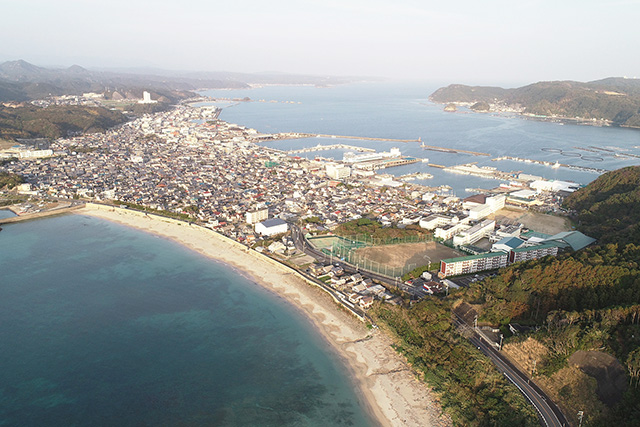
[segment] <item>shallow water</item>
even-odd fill
[[[5,226],[0,236],[0,344],[0,425],[40,426],[109,425],[372,425],[337,358],[305,318],[283,301],[222,264],[215,263],[168,240],[91,217],[70,215]]]

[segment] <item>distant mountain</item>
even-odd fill
[[[176,76],[170,77],[158,75],[122,73],[88,70],[78,65],[62,69],[50,69],[36,66],[23,60],[3,62],[0,66],[0,101],[20,101],[43,98],[50,95],[76,95],[88,92],[96,92],[100,93],[117,91],[123,93],[142,93],[143,89],[152,92],[156,98],[161,97],[171,102],[191,96],[194,90],[204,87],[211,88],[236,88],[249,87],[246,83],[232,79],[198,78]]]
[[[469,86],[457,84],[438,89],[429,97],[432,101],[440,103],[467,103],[472,104],[483,102],[490,105],[490,110],[512,109],[525,114],[547,118],[557,117],[558,118],[588,120],[603,120],[609,124],[632,127],[640,127],[640,79],[614,78],[608,78],[586,83],[571,81],[540,82],[514,89],[505,89],[497,87]]]
[[[323,86],[348,83],[364,79],[356,77],[340,77],[284,74],[278,73],[262,73],[256,74],[221,72],[196,72],[157,70],[149,70],[145,72],[119,71],[92,71],[77,65],[61,69],[50,69],[37,66],[22,60],[4,62],[0,64],[0,101],[22,101],[43,98],[50,95],[75,95],[87,92],[109,93],[116,92],[120,93],[141,94],[143,90],[151,91],[155,98],[163,97],[172,102],[194,95],[193,91],[200,89],[233,88],[248,88],[250,84],[305,84]]]

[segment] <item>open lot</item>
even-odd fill
[[[435,242],[422,242],[420,243],[412,243],[392,245],[377,246],[360,248],[355,251],[358,256],[386,265],[392,268],[398,268],[407,267],[411,265],[422,266],[432,263],[437,263],[441,260],[465,255],[460,252]]]
[[[525,210],[506,209],[502,209],[489,218],[495,219],[497,223],[521,223],[527,228],[538,232],[552,235],[560,232],[573,230],[570,220],[565,217],[550,215],[537,212],[533,212]]]

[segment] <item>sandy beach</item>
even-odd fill
[[[417,379],[401,356],[392,349],[390,338],[378,330],[368,330],[362,322],[338,308],[330,296],[319,288],[311,285],[294,271],[211,230],[171,219],[163,218],[130,210],[87,203],[85,208],[75,211],[77,214],[88,215],[115,222],[168,238],[192,250],[233,267],[256,283],[284,298],[304,313],[317,327],[320,332],[341,357],[353,376],[367,409],[384,426],[448,426],[452,423],[441,410],[434,394],[425,384]]]

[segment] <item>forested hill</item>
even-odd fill
[[[552,116],[573,119],[578,118],[586,120],[605,120],[614,125],[640,127],[640,79],[614,78],[607,78],[601,80],[589,82],[564,81],[540,82],[514,89],[505,89],[497,87],[473,86],[454,84],[437,90],[429,97],[432,101],[440,103],[488,103],[493,111],[508,108],[527,114],[539,116]]]
[[[109,128],[125,122],[128,118],[119,111],[115,111],[100,107],[74,106],[51,106],[44,108],[28,104],[24,106],[12,108],[0,105],[0,140],[14,141],[19,138],[35,138],[44,137],[54,139],[78,132],[102,132]]]
[[[471,286],[462,298],[477,307],[480,320],[502,328],[508,336],[508,325],[514,323],[526,324],[535,328],[528,334],[506,339],[508,353],[524,366],[535,359],[538,379],[568,414],[584,409],[589,425],[637,425],[640,414],[640,296],[640,165],[609,172],[573,194],[565,202],[565,206],[575,210],[579,230],[600,240],[595,246],[576,252],[516,264],[501,270],[497,276]]]
[[[396,349],[405,355],[411,364],[440,395],[442,404],[457,425],[479,426],[492,425],[537,425],[535,415],[525,400],[474,347],[459,336],[451,322],[453,311],[464,313],[471,320],[477,313],[479,324],[499,328],[504,335],[504,352],[540,384],[573,422],[578,411],[584,411],[584,426],[637,426],[640,416],[640,241],[638,234],[640,207],[640,167],[630,167],[608,173],[572,195],[565,204],[577,212],[578,229],[600,239],[597,244],[577,252],[565,252],[557,256],[517,263],[497,271],[495,276],[471,284],[469,288],[452,290],[449,296],[441,299],[428,298],[407,307],[392,307],[386,304],[375,305],[371,313],[383,327],[387,328],[396,336]],[[529,326],[528,332],[512,335],[509,324]]]
[[[602,243],[631,243],[640,244],[640,166],[633,166],[620,169],[604,174],[584,188],[574,193],[565,200],[565,206],[575,211],[580,228],[585,234],[595,237]]]

